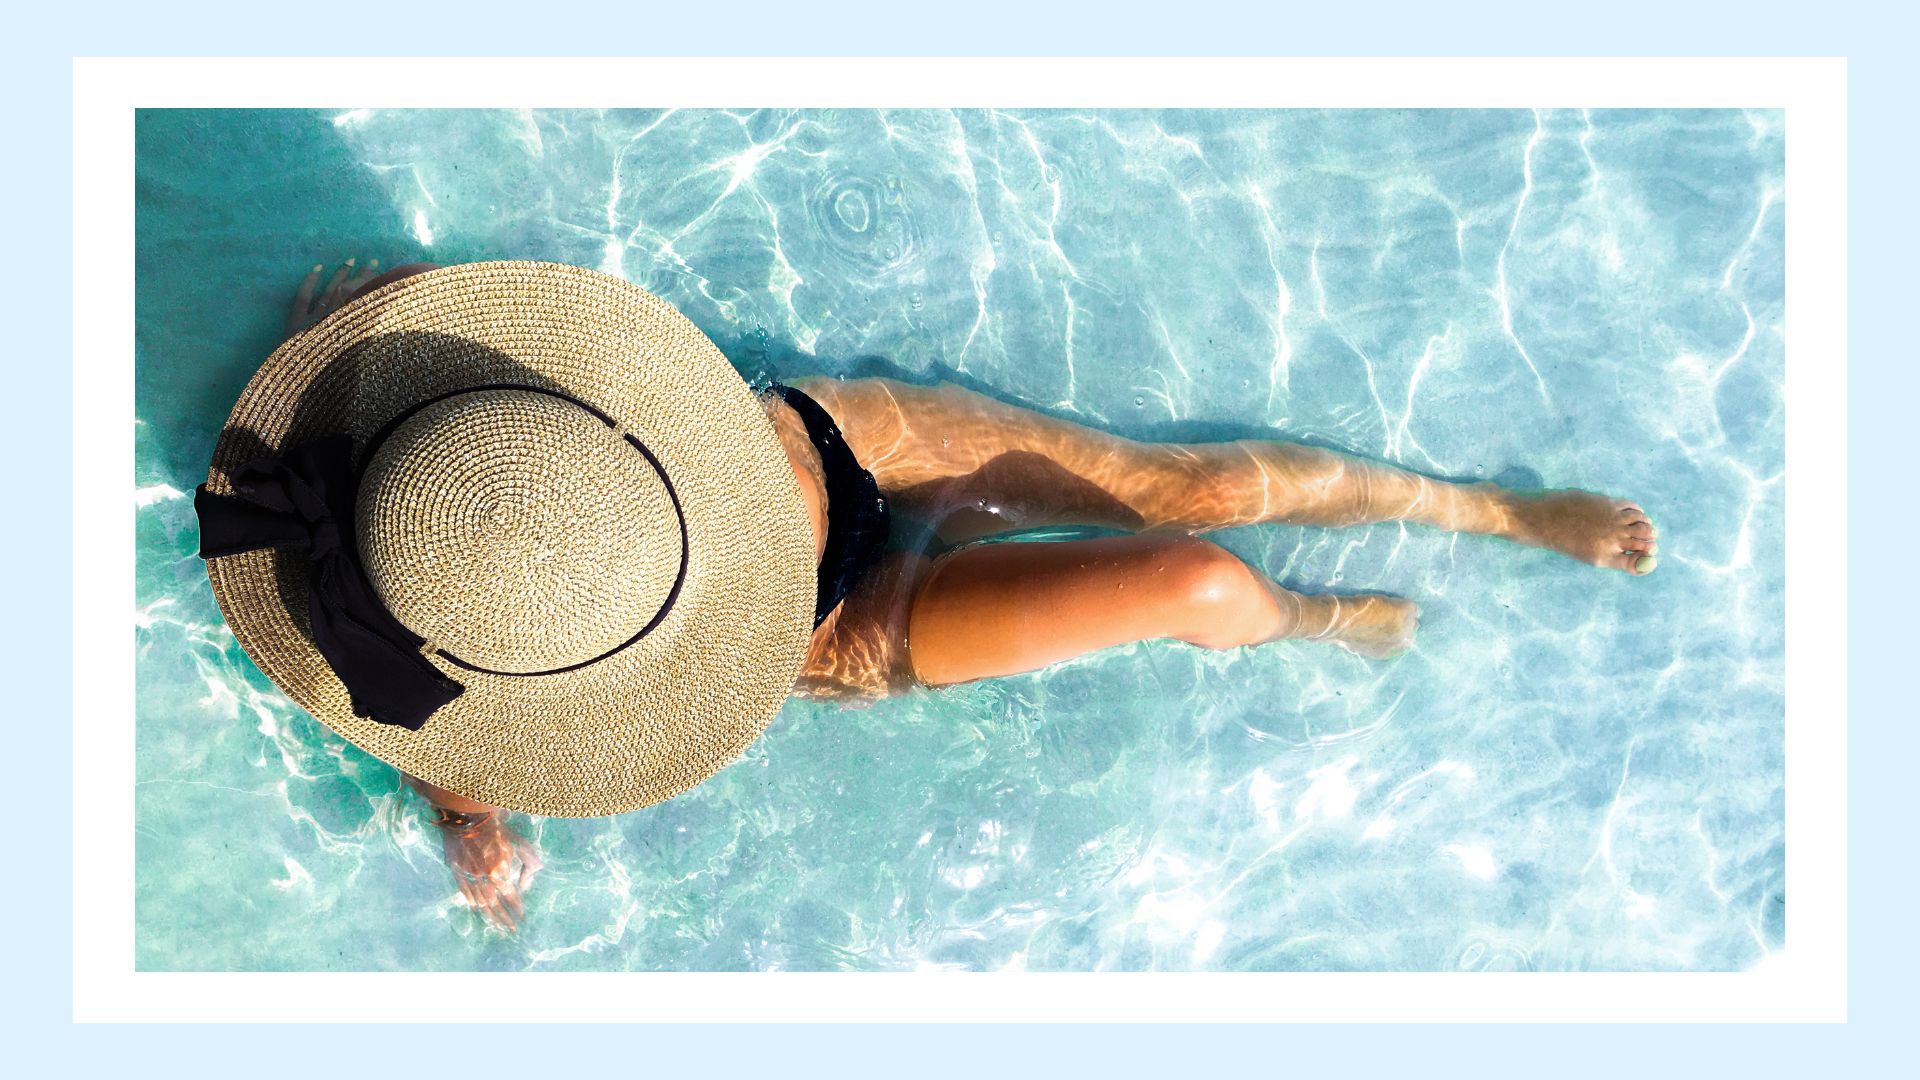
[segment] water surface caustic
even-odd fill
[[[1783,177],[1781,115],[1769,112],[719,111],[161,111],[138,118],[138,964],[144,969],[901,969],[1724,969],[1751,966],[1783,942]],[[199,561],[189,495],[246,377],[273,346],[293,287],[309,266],[354,255],[386,261],[547,258],[621,274],[679,306],[751,376],[868,373],[877,357],[1138,438],[1212,439],[1282,431],[1449,477],[1526,477],[1634,498],[1660,522],[1661,569],[1642,581],[1496,541],[1389,524],[1344,532],[1262,525],[1214,537],[1296,590],[1388,590],[1425,606],[1418,646],[1384,665],[1322,646],[1283,644],[1222,654],[1153,642],[1026,675],[847,710],[795,700],[742,761],[687,795],[623,818],[532,822],[547,859],[518,938],[487,933],[459,903],[433,833],[396,775],[294,709],[247,661],[220,620]]]

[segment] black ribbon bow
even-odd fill
[[[342,434],[300,444],[279,457],[254,460],[230,474],[235,496],[212,495],[203,484],[196,490],[195,507],[201,530],[200,556],[205,559],[276,547],[305,548],[312,564],[309,612],[315,645],[349,691],[355,715],[417,731],[435,711],[462,693],[465,686],[442,673],[419,650],[426,641],[402,625],[385,606],[368,580],[347,534],[353,520],[357,489],[350,439]]]

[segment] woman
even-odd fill
[[[1594,566],[1644,576],[1656,567],[1656,529],[1633,502],[1575,490],[1517,492],[1484,483],[1456,484],[1314,447],[1263,439],[1210,444],[1140,443],[1011,406],[953,385],[923,387],[886,379],[837,380],[813,376],[758,395],[801,496],[820,587],[815,622],[793,690],[805,695],[859,703],[919,685],[934,687],[1026,672],[1113,645],[1169,638],[1215,650],[1289,639],[1326,641],[1369,657],[1390,658],[1410,647],[1419,618],[1416,604],[1397,597],[1308,595],[1291,592],[1197,533],[1235,525],[1274,522],[1334,527],[1407,520],[1554,550]],[[539,858],[494,805],[410,776],[408,781],[434,804],[450,863],[467,902],[498,928],[515,928]],[[362,297],[404,295],[410,280],[437,267],[415,263],[381,273],[348,260],[322,289],[319,266],[300,284],[288,330],[296,337]],[[1132,535],[1040,543],[966,544],[997,532],[1060,525],[1101,526]],[[929,543],[882,550],[906,531],[888,521],[895,514],[926,524]]]

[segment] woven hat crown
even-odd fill
[[[683,531],[671,491],[638,436],[618,431],[605,416],[566,396],[529,389],[496,387],[452,394],[407,414],[373,449],[358,492],[356,538],[369,579],[395,617],[430,644],[469,665],[503,674],[531,674],[582,665],[619,648],[664,613],[682,572]]]

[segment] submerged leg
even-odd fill
[[[1200,444],[1142,443],[1007,404],[952,384],[924,387],[888,379],[837,380],[811,377],[794,381],[835,415],[850,446],[901,510],[941,523],[942,537],[951,540],[1040,525],[1083,524],[1134,530],[1169,528],[1193,532],[1265,521],[1336,527],[1397,520],[1492,536],[1560,552],[1590,564],[1644,574],[1654,566],[1656,529],[1638,504],[1584,491],[1517,492],[1488,483],[1458,484],[1326,449],[1268,439]]]
[[[1211,649],[1227,649],[1287,638],[1324,640],[1377,659],[1399,654],[1410,645],[1418,622],[1416,604],[1389,596],[1308,596],[1287,591],[1215,544],[1180,534],[1151,533],[1080,541],[998,543],[962,548],[937,562],[913,598],[907,637],[914,676],[925,685],[943,685],[1030,671],[1115,645],[1151,639],[1175,639]]]

